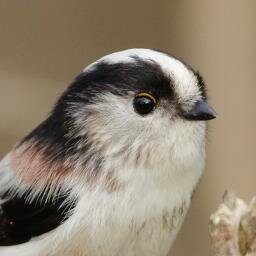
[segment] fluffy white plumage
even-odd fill
[[[69,200],[76,198],[77,202],[68,219],[56,228],[23,244],[8,246],[0,246],[0,256],[48,256],[52,255],[61,256],[79,255],[84,256],[166,256],[179,230],[190,204],[191,196],[203,171],[205,159],[205,135],[206,125],[204,121],[191,121],[176,117],[178,113],[174,106],[170,106],[170,112],[165,109],[166,100],[160,106],[155,108],[154,113],[142,117],[135,112],[132,102],[134,97],[133,92],[128,92],[125,97],[108,92],[97,96],[97,102],[85,106],[81,103],[70,104],[67,112],[74,121],[73,128],[81,139],[86,134],[86,139],[90,138],[90,147],[97,150],[101,150],[105,160],[100,166],[100,175],[93,174],[96,158],[88,162],[84,168],[81,157],[73,156],[65,160],[66,167],[76,158],[76,169],[88,174],[70,175],[61,183],[62,189],[70,192]],[[137,59],[158,65],[172,82],[177,99],[176,104],[182,105],[183,111],[189,111],[197,101],[203,100],[202,92],[196,74],[187,66],[180,61],[166,54],[148,49],[132,49],[106,56],[86,68],[83,73],[97,72],[98,65],[102,63],[108,65],[122,63],[136,64]],[[0,164],[0,191],[15,187],[15,194],[21,194],[29,187],[33,187],[33,183],[28,186],[22,174],[13,169],[11,152]],[[42,189],[38,184],[33,193],[39,193]],[[80,140],[76,146],[82,148],[85,142]],[[68,136],[74,136],[73,129]],[[127,141],[132,141],[127,149]],[[89,149],[85,154],[92,154]]]

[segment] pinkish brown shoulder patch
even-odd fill
[[[63,182],[66,176],[70,174],[70,169],[69,169],[59,162],[52,163],[48,163],[44,156],[44,154],[29,142],[26,142],[12,151],[11,156],[11,166],[13,170],[19,178],[29,186],[37,184],[44,185],[50,185],[59,184]]]
[[[84,179],[84,183],[92,187],[95,186],[102,186],[108,193],[112,193],[119,190],[122,186],[118,180],[115,176],[113,171],[108,171],[110,172],[102,176],[100,170],[88,171],[84,170],[86,169],[65,166],[65,162],[58,161],[52,162],[54,161],[49,162],[45,156],[46,152],[42,150],[38,150],[31,142],[24,142],[23,144],[15,149],[11,153],[11,157],[10,161],[11,167],[16,175],[29,187],[46,187],[52,186],[55,187],[60,186],[66,181],[73,180],[77,180],[79,184]]]

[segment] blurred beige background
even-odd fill
[[[218,205],[225,188],[232,188],[241,196],[248,200],[256,191],[255,185],[256,173],[255,163],[256,132],[256,88],[255,84],[256,64],[256,0],[171,0],[167,1],[141,0],[122,1],[118,0],[98,1],[81,0],[71,1],[35,1],[31,0],[23,1],[0,1],[0,157],[4,156],[16,141],[20,139],[42,120],[50,110],[56,98],[64,89],[75,75],[82,70],[84,66],[106,53],[132,47],[146,47],[162,49],[182,58],[201,71],[208,85],[211,102],[218,112],[218,118],[209,125],[208,159],[206,169],[193,201],[191,209],[170,255],[179,256],[188,255],[203,256],[208,255],[209,246],[208,231],[208,219],[210,214]]]

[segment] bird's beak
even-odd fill
[[[213,109],[206,101],[202,100],[201,100],[197,102],[196,103],[193,109],[190,111],[182,113],[182,115],[185,119],[190,120],[199,121],[203,121],[210,120],[216,118],[216,113]]]

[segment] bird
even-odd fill
[[[24,138],[20,140],[0,162],[0,256],[73,256],[166,256],[174,241],[190,206],[191,198],[205,167],[207,121],[216,118],[216,113],[208,102],[205,83],[200,74],[182,60],[160,50],[140,48],[134,48],[108,54],[87,66],[70,84],[54,105],[53,109],[43,122]]]

